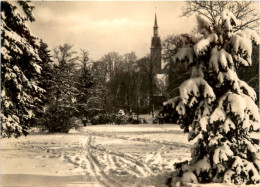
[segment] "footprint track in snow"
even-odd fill
[[[105,186],[111,187],[113,186],[118,187],[120,187],[123,186],[112,179],[107,176],[107,175],[104,171],[104,169],[97,159],[96,158],[98,157],[94,157],[92,152],[91,145],[92,140],[92,136],[89,136],[88,141],[86,147],[86,156],[90,162],[91,169],[95,175],[96,179],[102,184]]]
[[[130,154],[126,154],[105,149],[100,145],[96,146],[93,144],[95,136],[94,138],[91,134],[88,138],[86,149],[89,155],[90,160],[94,161],[90,163],[94,164],[103,171],[107,171],[108,175],[105,174],[105,176],[106,180],[109,176],[117,177],[114,175],[119,174],[128,175],[138,177],[142,176],[144,177],[149,176],[155,174],[153,167],[147,165],[141,161],[140,162],[140,158],[136,158]],[[95,169],[94,165],[91,170]],[[121,181],[119,177],[117,181]],[[104,176],[104,174],[102,171],[102,176]],[[115,186],[116,183],[111,186]],[[100,176],[98,179],[100,180]]]
[[[69,144],[57,143],[57,145],[51,144],[47,146],[39,145],[32,146],[30,150],[41,151],[48,157],[46,158],[59,158],[65,163],[71,164],[75,166],[75,170],[79,169],[84,173],[91,178],[95,178],[101,185],[109,187],[117,187],[124,186],[125,182],[129,177],[140,178],[150,176],[157,174],[161,172],[161,168],[160,164],[155,166],[152,162],[156,154],[152,153],[150,159],[145,159],[145,155],[139,156],[124,153],[117,151],[113,151],[102,146],[102,144],[97,144],[100,142],[95,142],[95,138],[102,135],[91,132],[87,133],[85,139],[80,142]],[[115,134],[112,138],[122,139],[127,140],[134,141],[138,141],[127,138],[117,137]],[[164,146],[162,143],[162,147],[156,151],[160,152],[164,151]],[[161,142],[148,142],[151,143],[159,143]],[[22,147],[28,146],[25,143]],[[107,137],[105,134],[103,137]]]
[[[95,137],[92,133],[87,135],[85,139],[82,142],[82,149],[78,150],[78,154],[75,155],[75,152],[65,151],[60,158],[64,161],[74,165],[76,168],[80,167],[88,176],[96,178],[96,179],[101,185],[109,187],[118,187],[122,186],[123,180],[127,179],[127,177],[133,177],[137,178],[150,176],[156,174],[161,171],[161,167],[153,164],[150,159],[146,160],[139,157],[133,155],[120,152],[113,151],[105,148],[100,144],[95,144]],[[155,154],[153,154],[151,159],[154,159]]]

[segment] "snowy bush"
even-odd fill
[[[135,118],[132,116],[125,115],[107,114],[100,114],[93,116],[90,120],[90,121],[92,125],[105,124],[115,124],[119,125],[132,124],[141,124],[145,122],[144,119],[138,118],[140,119]]]
[[[259,183],[259,145],[252,137],[252,132],[259,132],[259,117],[258,108],[255,103],[257,98],[254,90],[245,82],[239,79],[236,72],[241,68],[252,65],[251,57],[252,55],[252,44],[259,44],[259,37],[253,30],[247,29],[236,31],[235,27],[239,22],[231,12],[224,10],[218,22],[213,25],[208,21],[200,17],[197,18],[199,31],[203,36],[194,44],[186,44],[179,51],[174,58],[181,62],[190,63],[192,67],[192,71],[191,78],[183,82],[179,88],[180,92],[180,96],[169,100],[163,104],[168,113],[174,114],[178,122],[185,132],[189,132],[188,139],[196,141],[191,149],[191,155],[192,159],[188,162],[179,163],[175,164],[182,183],[191,182],[195,183],[216,182],[220,182],[240,184],[252,184]]]

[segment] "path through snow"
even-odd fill
[[[69,134],[34,134],[17,139],[4,139],[1,143],[2,154],[1,158],[3,186],[15,185],[15,178],[19,175],[33,176],[30,181],[35,182],[32,178],[45,177],[43,180],[37,180],[40,184],[35,186],[43,185],[50,186],[102,186],[113,187],[136,186],[164,186],[167,179],[173,169],[173,162],[189,159],[189,150],[191,143],[187,142],[187,138],[176,125],[163,125],[165,126],[147,125],[137,126],[133,125],[129,126],[92,126],[84,128],[80,133],[76,132]],[[19,185],[24,186],[29,184],[20,180]],[[70,180],[68,177],[64,180],[66,176],[76,176]],[[64,177],[55,180],[50,177]],[[11,179],[13,176],[14,182],[7,179]],[[52,184],[50,180],[54,181]]]

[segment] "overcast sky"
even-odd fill
[[[156,7],[157,18],[159,27],[159,34],[162,39],[171,34],[185,33],[190,32],[194,24],[194,19],[188,18],[180,17],[182,7],[186,4],[183,2],[158,2],[153,1],[131,2],[103,2],[99,1],[93,2],[84,2],[80,1],[74,2],[60,2],[43,1],[39,2],[32,2],[35,6],[34,14],[37,21],[29,25],[32,31],[37,37],[41,38],[48,44],[51,50],[58,45],[68,42],[73,45],[75,50],[84,49],[89,51],[90,59],[97,60],[107,53],[112,51],[116,51],[123,54],[134,50],[139,58],[149,53],[153,31],[155,8]]]

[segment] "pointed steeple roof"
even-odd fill
[[[157,17],[155,12],[155,18],[154,27],[158,27],[157,22]]]

